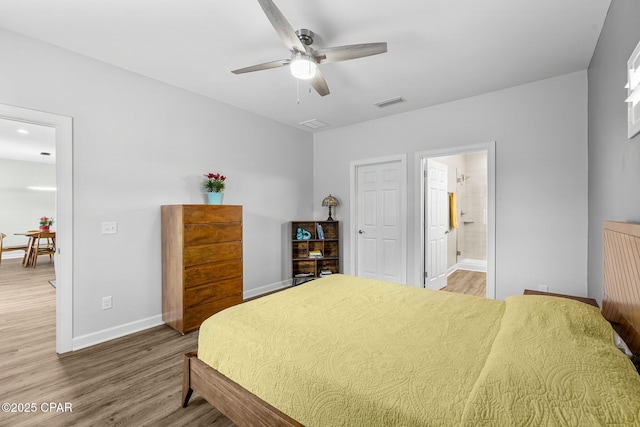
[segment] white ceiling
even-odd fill
[[[0,159],[5,159],[36,162],[51,163],[55,163],[55,128],[10,120],[0,118]],[[49,153],[49,156],[43,155],[42,152]]]
[[[317,33],[313,48],[382,41],[388,42],[388,52],[380,55],[320,66],[332,93],[322,98],[300,82],[300,104],[296,103],[296,82],[286,67],[240,75],[231,74],[233,69],[289,57],[289,53],[255,0],[0,0],[0,26],[192,91],[301,129],[299,122],[316,119],[329,124],[324,130],[442,103],[588,68],[611,0],[412,0],[380,1],[360,0],[274,1],[294,29],[307,28]],[[408,102],[381,109],[373,105],[377,101],[403,96]]]

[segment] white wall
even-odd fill
[[[640,3],[636,0],[616,0],[612,3],[588,71],[589,83],[589,296],[601,300],[602,292],[602,223],[606,220],[640,223],[640,134],[630,140],[627,137],[627,106],[624,101],[627,95],[625,87],[627,77],[626,66],[629,57],[640,40]]]
[[[342,221],[344,266],[350,266],[349,208],[349,161],[408,152],[409,186],[408,248],[413,248],[416,235],[414,224],[416,178],[413,159],[414,152],[496,141],[496,209],[497,219],[496,264],[497,298],[501,299],[541,284],[548,285],[549,291],[585,296],[587,292],[587,90],[586,70],[462,100],[316,134],[314,140],[314,201],[320,201],[325,194],[333,193],[343,202],[334,218]],[[413,254],[409,250],[407,281],[416,283]],[[316,218],[321,218],[324,212],[316,202],[314,206]]]
[[[55,193],[47,191],[37,191],[28,189],[27,186],[46,186],[55,187],[55,165],[42,163],[0,159],[0,231],[8,236],[4,241],[5,246],[27,245],[26,237],[13,234],[39,228],[39,218],[46,216],[55,218]],[[16,251],[3,253],[4,257],[22,257],[22,253]],[[55,232],[55,222],[51,230]]]
[[[224,203],[244,205],[244,276],[245,296],[283,285],[290,269],[284,234],[288,220],[312,216],[312,171],[309,163],[300,161],[312,157],[312,135],[192,93],[14,33],[0,30],[0,103],[73,117],[74,145],[74,341],[90,342],[93,336],[101,338],[158,321],[161,310],[160,206],[164,204],[204,203],[205,196],[200,187],[202,173],[220,172],[228,177]],[[118,235],[100,235],[101,221],[118,221]],[[113,295],[113,310],[101,311],[101,297]]]

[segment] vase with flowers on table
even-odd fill
[[[48,233],[50,231],[50,227],[53,223],[54,222],[53,218],[52,218],[44,216],[40,218],[39,223],[39,231],[44,233]]]

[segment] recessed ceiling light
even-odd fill
[[[21,134],[29,134],[29,131],[28,131],[24,129],[18,129],[17,132]]]

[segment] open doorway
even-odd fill
[[[416,154],[420,200],[416,202],[417,210],[416,215],[420,221],[421,238],[415,251],[421,255],[415,264],[421,267],[418,273],[424,287],[495,298],[495,143],[477,145],[425,152]]]
[[[42,158],[49,157],[55,152],[55,184],[54,199],[55,213],[51,216],[55,217],[56,231],[55,274],[54,278],[56,287],[55,297],[56,313],[56,352],[61,353],[73,350],[73,322],[72,303],[73,299],[72,260],[72,195],[72,122],[71,118],[43,112],[0,104],[0,120],[10,123],[21,124],[26,129],[51,131],[54,139],[54,149],[49,151],[48,156],[39,153],[48,151],[42,150],[37,152],[38,161],[34,173],[28,175],[34,180],[33,186],[47,187],[52,185],[45,183],[47,160]],[[27,229],[34,226],[25,224]],[[4,203],[3,208],[10,209]],[[36,221],[35,226],[39,225]]]
[[[55,232],[56,204],[55,128],[3,118],[0,118],[0,197],[2,201],[2,210],[0,210],[0,231],[7,235],[3,240],[3,259],[22,258],[24,254],[9,249],[23,247],[27,240],[26,233],[38,230],[40,221],[54,221],[49,227]]]
[[[487,154],[485,150],[477,152],[466,153],[427,159],[431,161],[437,161],[447,166],[448,171],[447,190],[448,195],[447,216],[449,220],[446,237],[446,284],[442,290],[478,296],[486,296],[487,236]]]

